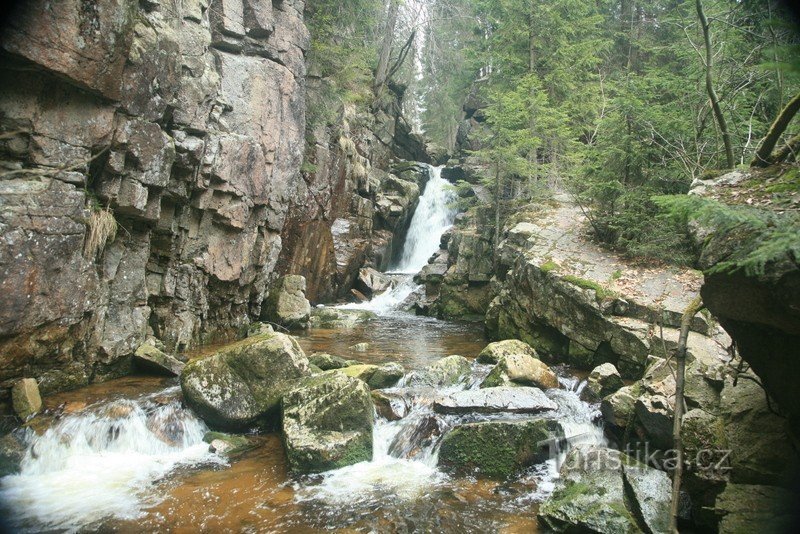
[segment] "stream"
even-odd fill
[[[373,310],[379,315],[374,321],[344,330],[311,329],[297,335],[305,353],[325,352],[370,363],[400,362],[409,373],[395,387],[383,391],[397,401],[405,415],[394,422],[377,416],[373,437],[374,459],[318,475],[295,477],[289,473],[279,433],[251,437],[258,446],[230,461],[210,451],[202,439],[208,427],[183,405],[176,379],[129,377],[45,398],[47,408],[60,413],[40,435],[28,430],[28,446],[21,473],[0,479],[0,512],[18,532],[46,530],[136,532],[157,530],[179,532],[312,532],[345,529],[362,532],[535,532],[537,505],[551,490],[564,449],[513,479],[501,482],[446,475],[436,467],[441,435],[459,423],[490,419],[499,416],[434,414],[432,407],[434,397],[460,389],[476,388],[492,367],[473,363],[471,375],[462,384],[443,390],[414,386],[413,373],[445,356],[459,354],[473,360],[486,344],[482,324],[441,321],[411,314],[402,305],[418,288],[412,279],[438,247],[441,235],[453,222],[452,192],[440,175],[441,169],[434,169],[412,220],[401,259],[393,269],[394,287],[367,303],[344,306]],[[554,367],[562,387],[545,392],[559,407],[545,417],[558,419],[569,442],[605,443],[602,430],[597,424],[599,407],[579,400],[583,381],[566,367]],[[370,344],[367,353],[352,353],[348,347],[365,342]]]

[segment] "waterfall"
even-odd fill
[[[426,265],[430,257],[438,250],[442,234],[452,226],[457,212],[454,204],[456,196],[449,183],[441,176],[443,167],[430,167],[430,178],[413,216],[406,237],[401,258],[394,271],[407,274],[416,274]]]
[[[24,529],[32,523],[41,528],[74,531],[113,516],[120,518],[136,518],[146,506],[154,504],[156,498],[151,492],[152,482],[168,474],[177,466],[220,461],[219,457],[210,453],[208,444],[201,441],[207,429],[205,424],[181,406],[178,387],[133,400],[120,400],[98,404],[75,414],[65,416],[40,436],[32,436],[19,473],[0,479],[0,499],[17,527]]]
[[[448,183],[441,175],[443,167],[434,167],[429,167],[430,178],[412,218],[405,240],[400,259],[391,272],[399,275],[393,288],[378,295],[369,302],[343,305],[342,308],[371,310],[382,315],[396,310],[414,293],[421,287],[413,282],[413,277],[427,264],[429,259],[439,248],[441,237],[453,224],[457,211],[454,205],[456,195]]]

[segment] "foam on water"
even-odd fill
[[[208,428],[190,412],[182,408],[176,397],[163,404],[154,401],[156,397],[176,393],[177,387],[165,392],[136,400],[120,400],[91,407],[77,414],[66,416],[43,434],[32,439],[25,455],[20,473],[0,479],[0,501],[12,514],[13,525],[22,529],[33,526],[72,531],[111,517],[129,519],[139,517],[144,507],[156,503],[157,497],[151,490],[152,483],[168,474],[178,466],[221,461],[202,440]]]

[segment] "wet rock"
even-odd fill
[[[516,386],[533,386],[545,389],[558,388],[559,384],[557,376],[547,365],[525,353],[517,353],[502,356],[489,374],[480,385],[481,388],[489,388],[501,386],[511,387]]]
[[[408,401],[404,395],[400,393],[394,393],[377,389],[370,392],[378,415],[390,421],[395,421],[401,419],[407,415],[410,409]]]
[[[354,352],[361,352],[359,353],[367,352],[369,349],[369,344],[364,342],[362,342],[349,347],[349,351],[350,350]]]
[[[668,532],[671,485],[666,473],[645,466],[615,450],[597,446],[582,445],[571,450],[560,470],[561,475],[552,494],[540,507],[538,517],[544,525],[556,532],[590,532],[614,534],[622,532]]]
[[[325,307],[313,309],[310,321],[310,325],[315,328],[332,329],[342,329],[351,328],[359,324],[366,323],[373,320],[378,316],[375,313],[364,310],[350,310]]]
[[[283,334],[276,333],[252,337],[226,347],[209,357],[192,361],[186,367],[181,377],[181,388],[187,404],[199,414],[209,425],[232,430],[243,429],[260,422],[270,423],[275,421],[281,397],[292,380],[306,376],[310,373],[308,360],[295,339]]]
[[[343,368],[348,366],[348,364],[343,358],[325,353],[314,353],[309,358],[310,364],[315,365],[324,371]]]
[[[444,436],[439,453],[439,466],[446,471],[461,475],[477,475],[483,477],[498,479],[505,479],[527,467],[547,460],[550,455],[550,441],[561,432],[558,423],[550,420],[535,420],[531,421],[492,421],[463,424],[452,429]]]
[[[139,346],[134,354],[134,362],[139,368],[149,372],[174,376],[179,376],[186,364],[163,352],[150,343],[145,343]]]
[[[274,333],[274,329],[272,325],[267,323],[261,322],[254,322],[249,325],[247,332],[247,337],[251,337],[256,336]]]
[[[229,458],[234,457],[254,448],[255,444],[246,436],[240,435],[229,434],[218,432],[208,432],[203,436],[203,441],[209,444],[209,451],[218,454],[223,455]]]
[[[42,407],[42,402],[38,385],[35,379],[31,378],[25,378],[16,382],[12,387],[12,402],[14,411],[20,419],[25,420],[39,412]]]
[[[270,290],[269,296],[264,303],[262,314],[266,319],[286,327],[306,327],[311,314],[311,306],[305,295],[306,281],[304,277],[297,275],[286,275],[278,280]]]
[[[632,420],[634,413],[636,400],[641,392],[641,387],[638,385],[624,386],[614,393],[603,398],[601,405],[601,412],[605,421],[609,424],[619,429],[624,429]]]
[[[392,280],[387,276],[372,268],[367,267],[360,269],[355,289],[367,297],[368,300],[391,288],[392,284]]]
[[[372,459],[372,440],[374,409],[369,390],[364,382],[333,371],[303,379],[284,396],[282,404],[283,422],[283,437],[291,470],[300,473],[316,473]]]
[[[343,373],[347,376],[358,379],[366,383],[370,380],[379,367],[377,365],[367,364],[357,364],[355,365],[348,365],[348,366],[337,370],[337,372]]]
[[[471,365],[467,359],[458,355],[452,355],[441,359],[420,371],[414,371],[407,376],[405,383],[408,386],[446,387],[458,384],[466,380],[471,372]]]
[[[662,395],[643,395],[637,399],[634,408],[636,416],[637,424],[641,426],[647,439],[653,448],[664,450],[670,449],[673,444],[673,406],[671,401]]]
[[[12,432],[0,438],[0,477],[18,473],[25,455],[26,449],[25,443],[19,432]]]
[[[99,415],[106,418],[114,420],[124,419],[129,417],[134,413],[135,407],[133,403],[129,401],[118,401],[105,406],[102,410]]]
[[[401,364],[394,362],[389,362],[378,367],[368,381],[368,384],[371,389],[379,389],[388,388],[396,385],[405,374],[405,369]]]
[[[425,415],[419,418],[415,425],[404,426],[396,436],[390,445],[388,451],[392,457],[409,459],[413,459],[418,456],[424,451],[431,448],[436,440],[441,436],[443,429],[443,424],[436,416],[430,415]]]
[[[605,363],[592,370],[588,378],[584,393],[585,400],[595,402],[615,392],[624,386],[622,378],[614,365],[610,363]]]
[[[538,360],[540,358],[533,347],[519,340],[510,339],[491,343],[484,348],[477,357],[478,363],[491,364],[497,364],[502,357],[520,354],[527,355]]]
[[[460,414],[469,413],[524,413],[533,414],[557,409],[557,404],[548,398],[540,389],[531,387],[496,387],[484,389],[459,391],[446,396],[437,398],[434,402],[434,410],[440,413]]]

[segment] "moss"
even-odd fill
[[[562,280],[584,289],[594,290],[598,300],[604,300],[608,298],[612,298],[616,295],[615,292],[604,287],[600,284],[594,281],[571,275],[565,275]]]
[[[541,265],[540,264],[540,268],[543,272],[548,273],[552,271],[559,269],[559,265],[551,260],[549,260]]]

